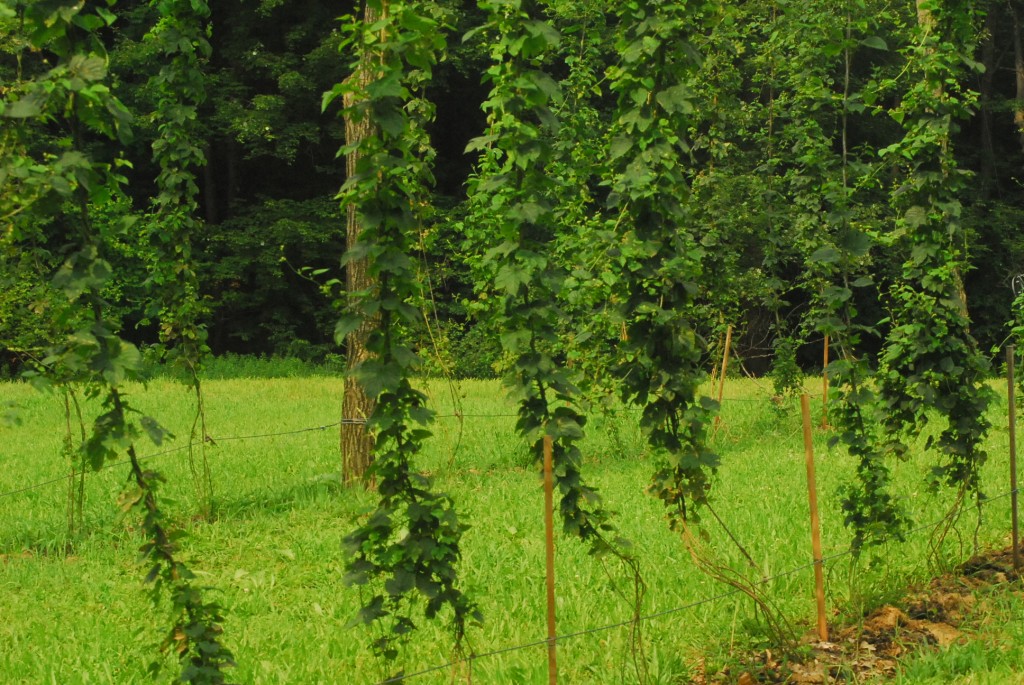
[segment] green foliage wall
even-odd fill
[[[849,68],[851,100],[845,128],[851,173],[863,180],[852,210],[864,227],[881,227],[888,216],[888,172],[877,153],[900,135],[899,122],[875,112],[896,93],[875,91],[870,86],[901,73],[898,33],[914,17],[910,7],[865,0],[843,9],[828,3],[786,4],[762,1],[739,4],[695,4],[692,44],[702,63],[690,82],[694,98],[687,179],[693,193],[688,222],[707,251],[708,267],[697,301],[706,311],[695,323],[702,334],[717,339],[726,323],[737,324],[737,349],[753,370],[766,368],[775,335],[810,341],[800,323],[814,297],[801,260],[831,210],[813,199],[804,169],[808,160],[837,159],[841,142],[837,105],[845,70],[842,53],[847,23],[856,24]],[[208,162],[197,180],[205,237],[197,247],[202,292],[211,310],[206,318],[214,351],[321,355],[330,339],[330,300],[298,272],[327,266],[320,257],[338,248],[337,218],[326,209],[343,166],[333,153],[342,137],[339,124],[318,109],[319,94],[344,77],[348,66],[335,57],[340,37],[331,20],[355,3],[332,7],[307,0],[257,3],[229,0],[212,4],[211,55],[200,64],[211,94],[199,110],[199,130]],[[964,188],[963,217],[969,248],[963,272],[975,336],[986,351],[1005,339],[1010,311],[1009,276],[1024,270],[1024,250],[1015,231],[1023,202],[1018,179],[1024,158],[1013,122],[1014,74],[997,66],[1013,63],[1012,9],[1002,3],[984,3],[990,18],[973,14],[972,29],[980,37],[970,58],[993,68],[963,76],[964,85],[981,91],[978,109],[952,136],[959,167],[976,172]],[[548,59],[548,67],[570,99],[556,143],[568,150],[566,172],[575,176],[576,207],[559,219],[574,227],[554,247],[580,271],[570,277],[591,285],[567,311],[566,332],[583,332],[607,295],[598,208],[608,190],[598,184],[601,143],[614,108],[604,73],[620,59],[611,41],[615,22],[606,3],[559,0],[544,4],[545,19],[571,36]],[[430,128],[438,148],[439,189],[432,202],[448,209],[423,245],[441,321],[467,333],[473,326],[467,306],[473,284],[456,229],[473,156],[462,151],[466,141],[483,131],[487,43],[479,36],[455,42],[427,92],[439,112]],[[135,140],[122,143],[135,168],[123,169],[133,212],[153,194],[158,171],[147,151],[157,135],[156,91],[148,84],[161,62],[155,46],[143,39],[155,15],[148,1],[120,1],[119,19],[100,34],[111,55],[111,87],[135,116]],[[146,267],[134,254],[117,271],[121,297],[114,299],[129,338],[141,344],[156,341],[156,328],[133,328],[147,316],[136,306]],[[42,53],[25,52],[20,66],[14,56],[19,34],[8,17],[0,47],[0,68],[5,78],[21,67],[28,76],[45,67]],[[485,20],[474,2],[443,2],[457,35]],[[875,251],[872,268],[881,286],[897,277],[902,259],[895,251]],[[883,304],[858,291],[859,312],[873,323],[885,318]],[[798,363],[812,370],[818,357],[811,346],[800,346]],[[867,354],[877,353],[885,327],[860,342]],[[53,249],[43,232],[39,247]]]

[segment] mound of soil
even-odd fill
[[[878,608],[857,625],[833,628],[828,642],[819,641],[814,632],[802,640],[809,654],[800,662],[780,658],[768,650],[747,656],[741,668],[695,679],[697,685],[776,683],[787,683],[804,685],[855,682],[888,677],[895,673],[900,659],[917,650],[928,648],[944,648],[966,638],[959,628],[971,615],[976,603],[976,590],[986,586],[1000,585],[1020,579],[1013,569],[1012,548],[976,556],[960,566],[955,572],[933,579],[926,588],[908,595],[899,607],[888,605]]]

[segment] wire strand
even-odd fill
[[[341,421],[334,423],[287,431],[249,435],[220,437],[211,436],[206,439],[214,444],[221,442],[225,442],[285,436],[316,431],[321,431],[341,425]],[[0,499],[3,499],[65,481],[75,474],[69,474],[58,477],[6,492],[0,494]],[[178,452],[190,449],[188,444],[139,457],[138,462],[149,461]],[[100,468],[92,470],[93,474],[108,470],[115,467],[127,465],[126,461],[104,463]]]
[[[555,636],[552,640],[556,643],[568,639],[593,634],[631,625],[639,621],[647,621],[698,607],[705,604],[716,602],[741,593],[740,589],[733,589],[723,593],[695,601],[673,608],[642,616],[637,619],[630,619]],[[418,671],[378,681],[375,685],[388,685],[456,666],[499,655],[549,644],[549,639],[539,639],[529,642],[505,647],[455,660]],[[812,568],[818,563],[823,564],[854,554],[851,548],[822,557],[821,562],[813,561],[772,575],[753,582],[754,585],[764,585],[771,582]],[[908,532],[907,536],[935,527],[944,521],[949,515],[945,515],[935,521],[915,528]],[[986,498],[981,501],[982,505],[1011,496],[1013,491]]]
[[[648,621],[722,600],[740,593],[737,588],[726,592],[679,606],[639,617],[555,636],[552,640],[557,642],[632,625],[639,621]],[[376,685],[387,685],[452,667],[503,654],[549,644],[547,638],[505,647],[451,661],[411,673],[379,681]],[[365,419],[348,419],[294,430],[234,436],[208,438],[213,443],[281,437],[326,430],[345,424],[366,424]],[[825,563],[853,554],[852,548],[823,557],[820,562],[813,561],[754,581],[754,585],[763,585],[814,567],[818,563]],[[73,474],[58,477],[6,492],[0,494],[0,500],[67,480]],[[436,414],[434,418],[517,418],[517,414],[454,414]],[[189,449],[187,444],[140,457],[139,461],[148,461]],[[932,528],[948,519],[948,514],[933,522],[916,527],[907,532],[907,537]],[[1017,494],[1018,488],[996,495],[982,498],[980,502],[982,506]],[[105,464],[92,472],[97,473],[127,463],[121,461]]]

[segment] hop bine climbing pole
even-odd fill
[[[190,433],[189,463],[202,514],[208,517],[213,515],[213,484],[206,452],[207,437],[205,408],[200,377],[202,358],[207,352],[205,327],[202,322],[205,309],[200,298],[193,247],[201,223],[196,219],[198,190],[195,173],[206,163],[197,110],[206,98],[206,82],[201,63],[210,57],[211,48],[207,39],[210,8],[204,0],[153,0],[150,5],[157,15],[157,23],[147,36],[157,47],[167,61],[149,83],[158,95],[156,117],[158,135],[153,144],[153,156],[161,170],[156,178],[158,190],[148,228],[148,240],[153,251],[151,274],[148,280],[153,299],[149,314],[159,321],[160,338],[166,358],[184,368],[195,395],[195,414]]]
[[[146,583],[152,583],[154,605],[159,608],[170,606],[171,624],[161,646],[178,660],[181,681],[214,685],[225,682],[224,669],[234,664],[231,652],[220,642],[222,616],[217,604],[205,601],[191,571],[177,556],[176,532],[168,527],[158,504],[157,487],[163,479],[158,473],[141,469],[136,446],[146,438],[159,445],[166,434],[155,418],[143,415],[128,403],[123,384],[139,378],[142,358],[137,348],[120,337],[117,323],[103,294],[114,272],[107,257],[112,240],[124,237],[131,222],[100,222],[95,219],[96,209],[120,197],[123,179],[118,170],[128,163],[118,155],[111,159],[96,159],[89,143],[93,137],[115,139],[124,145],[130,137],[128,110],[112,95],[107,83],[108,57],[97,32],[114,23],[113,2],[34,3],[22,9],[23,28],[33,49],[49,51],[56,62],[8,93],[0,113],[25,128],[59,122],[66,135],[58,147],[64,151],[58,156],[21,148],[13,157],[3,160],[5,168],[27,168],[38,196],[22,221],[56,220],[64,229],[62,252],[68,256],[52,278],[52,286],[67,299],[59,320],[64,336],[48,352],[35,379],[43,384],[50,382],[73,383],[85,388],[87,397],[100,400],[102,407],[81,447],[83,458],[96,471],[109,461],[127,455],[132,477],[120,501],[124,511],[142,510],[140,557],[147,563]],[[23,226],[10,231],[16,239],[29,230]],[[161,661],[154,661],[153,670],[160,670]]]
[[[528,442],[536,465],[544,464],[544,445],[548,442],[563,531],[587,543],[594,556],[610,555],[622,563],[632,588],[630,603],[634,616],[639,616],[644,589],[637,560],[630,554],[627,541],[619,537],[597,491],[583,480],[580,442],[587,421],[579,406],[579,390],[568,367],[560,334],[564,316],[561,292],[569,274],[557,257],[560,220],[559,198],[567,198],[564,153],[569,151],[558,145],[559,120],[556,110],[562,101],[562,88],[544,68],[562,39],[558,31],[540,15],[543,2],[481,2],[488,13],[487,32],[492,63],[486,74],[492,88],[483,106],[488,115],[488,130],[468,146],[481,153],[476,175],[470,181],[472,235],[467,238],[486,249],[477,290],[496,303],[491,313],[500,324],[502,347],[513,363],[504,380],[518,404],[517,430]],[[634,665],[640,675],[646,671],[639,653],[639,627],[633,624]]]
[[[365,134],[351,139],[342,151],[351,154],[352,167],[338,198],[354,212],[359,231],[342,260],[346,267],[363,259],[371,285],[349,293],[346,309],[335,330],[338,342],[372,322],[365,339],[365,352],[349,369],[349,375],[375,403],[365,426],[372,439],[372,460],[363,476],[376,484],[379,501],[374,511],[343,540],[347,553],[345,582],[368,589],[356,620],[377,630],[372,649],[391,666],[415,627],[414,614],[420,612],[430,620],[445,610],[458,652],[469,621],[481,618],[476,606],[457,586],[461,536],[465,526],[459,521],[450,497],[432,491],[430,479],[417,472],[412,461],[430,434],[427,427],[433,419],[424,395],[412,385],[411,376],[419,360],[401,335],[401,327],[418,323],[420,312],[409,303],[419,297],[421,286],[412,256],[417,248],[420,209],[431,178],[430,164],[434,156],[424,127],[433,115],[433,106],[422,97],[422,89],[429,83],[433,67],[445,47],[440,6],[432,2],[393,2],[369,0],[363,20],[351,19],[343,51],[354,50],[353,75],[324,95],[324,108],[340,95],[344,100],[343,118]]]
[[[899,218],[890,243],[906,255],[899,278],[890,292],[891,329],[879,362],[878,385],[885,409],[884,420],[892,437],[890,448],[898,454],[906,454],[905,436],[918,434],[933,420],[930,411],[937,412],[943,424],[938,436],[929,438],[926,447],[937,452],[938,462],[928,477],[932,487],[949,486],[958,494],[953,511],[958,511],[969,493],[979,508],[982,500],[980,473],[987,456],[981,444],[990,425],[984,414],[994,394],[983,382],[989,366],[971,334],[963,277],[967,256],[960,195],[965,187],[966,172],[958,168],[952,149],[952,137],[973,107],[976,94],[963,87],[963,65],[969,64],[977,38],[975,4],[962,0],[917,0],[917,23],[911,28],[904,54],[908,81],[894,81],[887,86],[902,89],[899,104],[888,113],[904,127],[903,139],[881,151],[902,175],[892,192],[892,205]],[[937,531],[936,546],[956,517],[951,515],[946,528]]]

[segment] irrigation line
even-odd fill
[[[556,642],[628,626],[637,622],[647,621],[688,610],[710,603],[719,601],[741,593],[739,589],[732,590],[677,607],[664,610],[632,619],[555,636],[552,640]],[[378,681],[375,685],[388,685],[431,673],[494,656],[549,644],[549,639],[539,639],[534,641],[505,647],[455,660],[418,671]],[[812,561],[753,582],[753,585],[763,585],[814,567],[817,562]],[[843,557],[853,555],[851,548],[822,557],[820,564],[824,564]],[[947,518],[948,514],[935,521],[915,528],[907,532],[908,536],[937,526]],[[982,505],[1011,496],[1013,491],[982,499]]]

